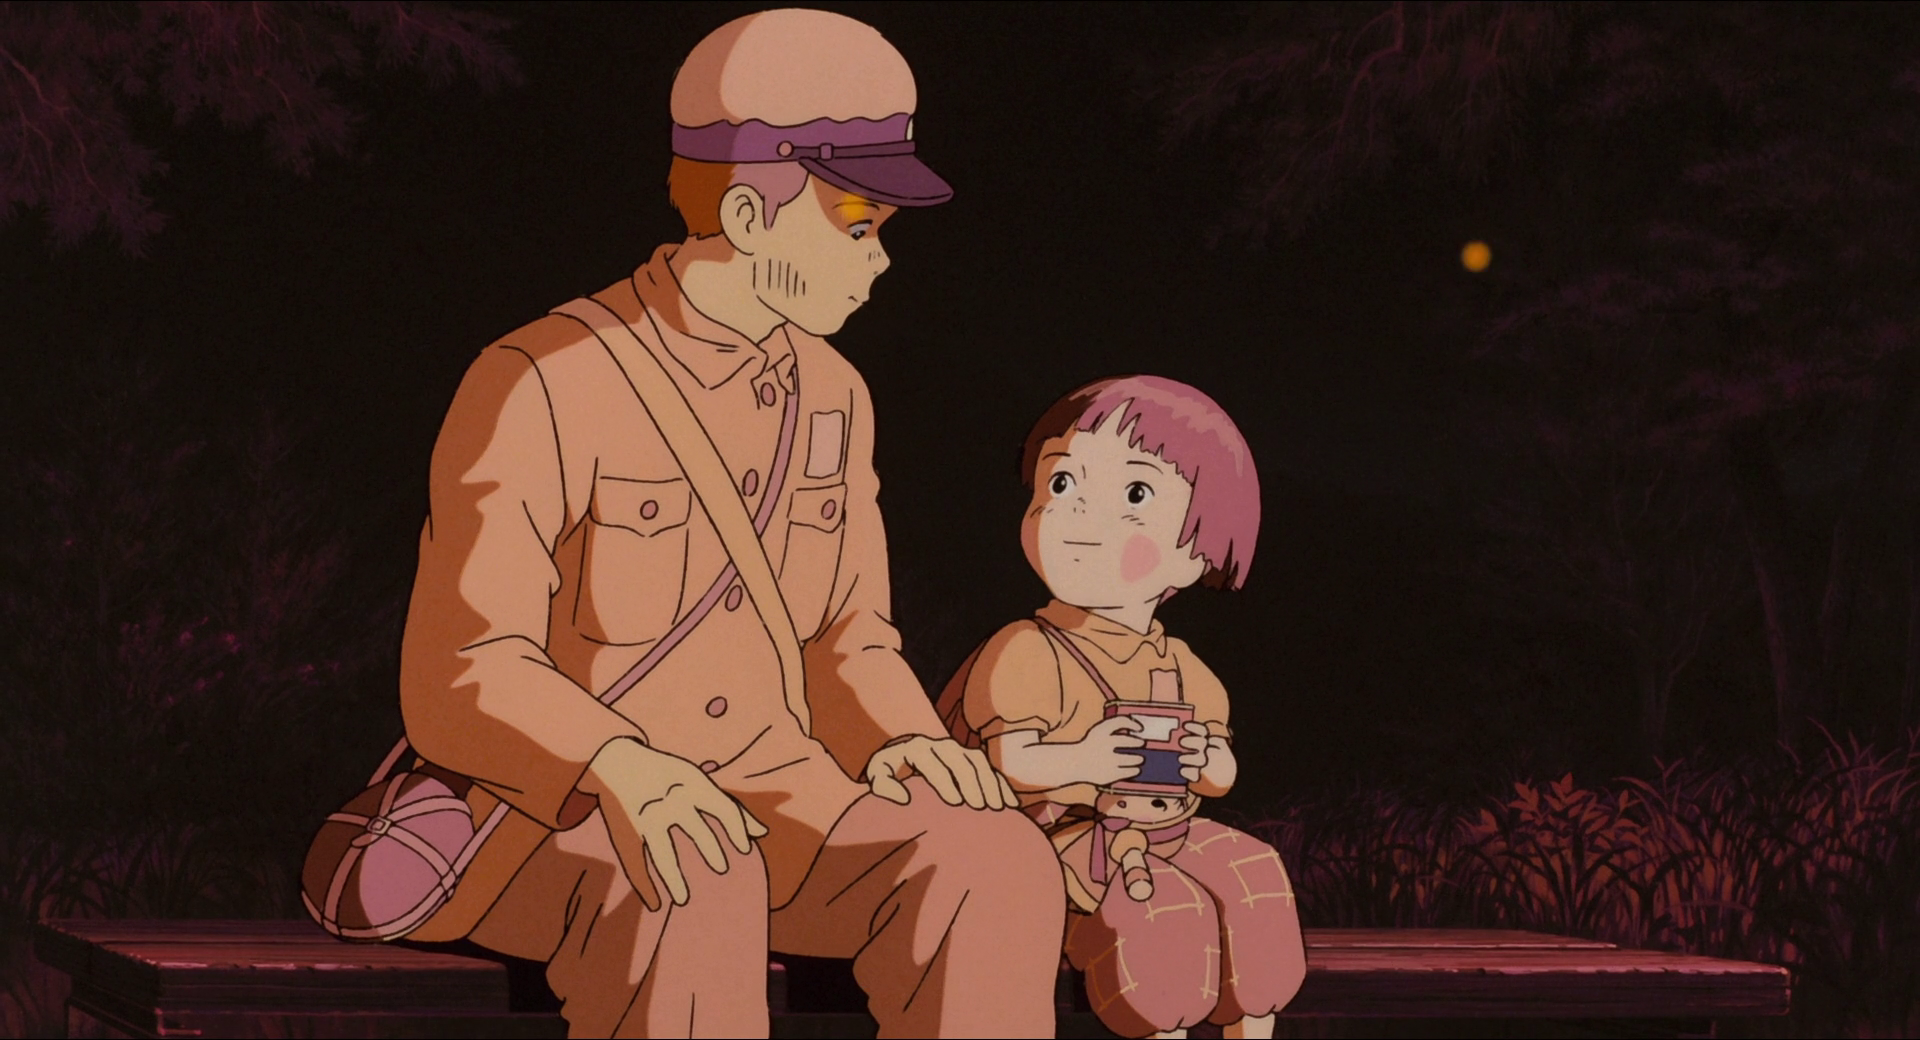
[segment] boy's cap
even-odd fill
[[[875,201],[898,206],[930,206],[950,200],[953,189],[917,157],[911,131],[917,90],[905,59],[873,27],[823,10],[781,9],[746,16],[721,26],[694,48],[677,74],[671,95],[673,154],[691,160],[721,163],[797,162],[825,182]]]

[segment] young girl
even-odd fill
[[[1169,379],[1136,376],[1093,383],[1055,403],[1027,436],[1022,475],[1034,494],[1020,533],[1027,558],[1054,598],[1031,619],[1008,624],[976,651],[942,695],[940,709],[957,737],[983,745],[1060,851],[1070,907],[1065,953],[1085,973],[1090,1001],[1104,1024],[1120,1036],[1178,1036],[1203,1019],[1219,1024],[1230,1037],[1271,1037],[1275,1013],[1293,997],[1305,974],[1304,951],[1292,889],[1276,852],[1244,833],[1196,816],[1201,798],[1224,795],[1236,777],[1226,691],[1183,641],[1166,636],[1153,613],[1169,596],[1194,584],[1237,589],[1243,582],[1258,528],[1259,491],[1249,449],[1230,419],[1203,393]]]

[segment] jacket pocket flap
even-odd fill
[[[842,522],[845,510],[846,488],[845,483],[830,486],[794,489],[789,510],[789,518],[791,522],[830,532],[838,529]]]
[[[682,525],[689,519],[690,491],[684,478],[657,480],[643,480],[602,475],[597,477],[590,512],[595,523],[605,526],[620,527],[648,537]]]

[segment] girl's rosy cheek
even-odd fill
[[[1123,547],[1121,562],[1121,580],[1131,583],[1139,580],[1154,572],[1161,562],[1161,552],[1157,543],[1145,534],[1134,534]]]

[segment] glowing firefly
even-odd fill
[[[1466,244],[1461,251],[1461,263],[1466,270],[1476,273],[1483,271],[1488,267],[1491,261],[1491,251],[1488,245],[1481,241],[1475,240]]]

